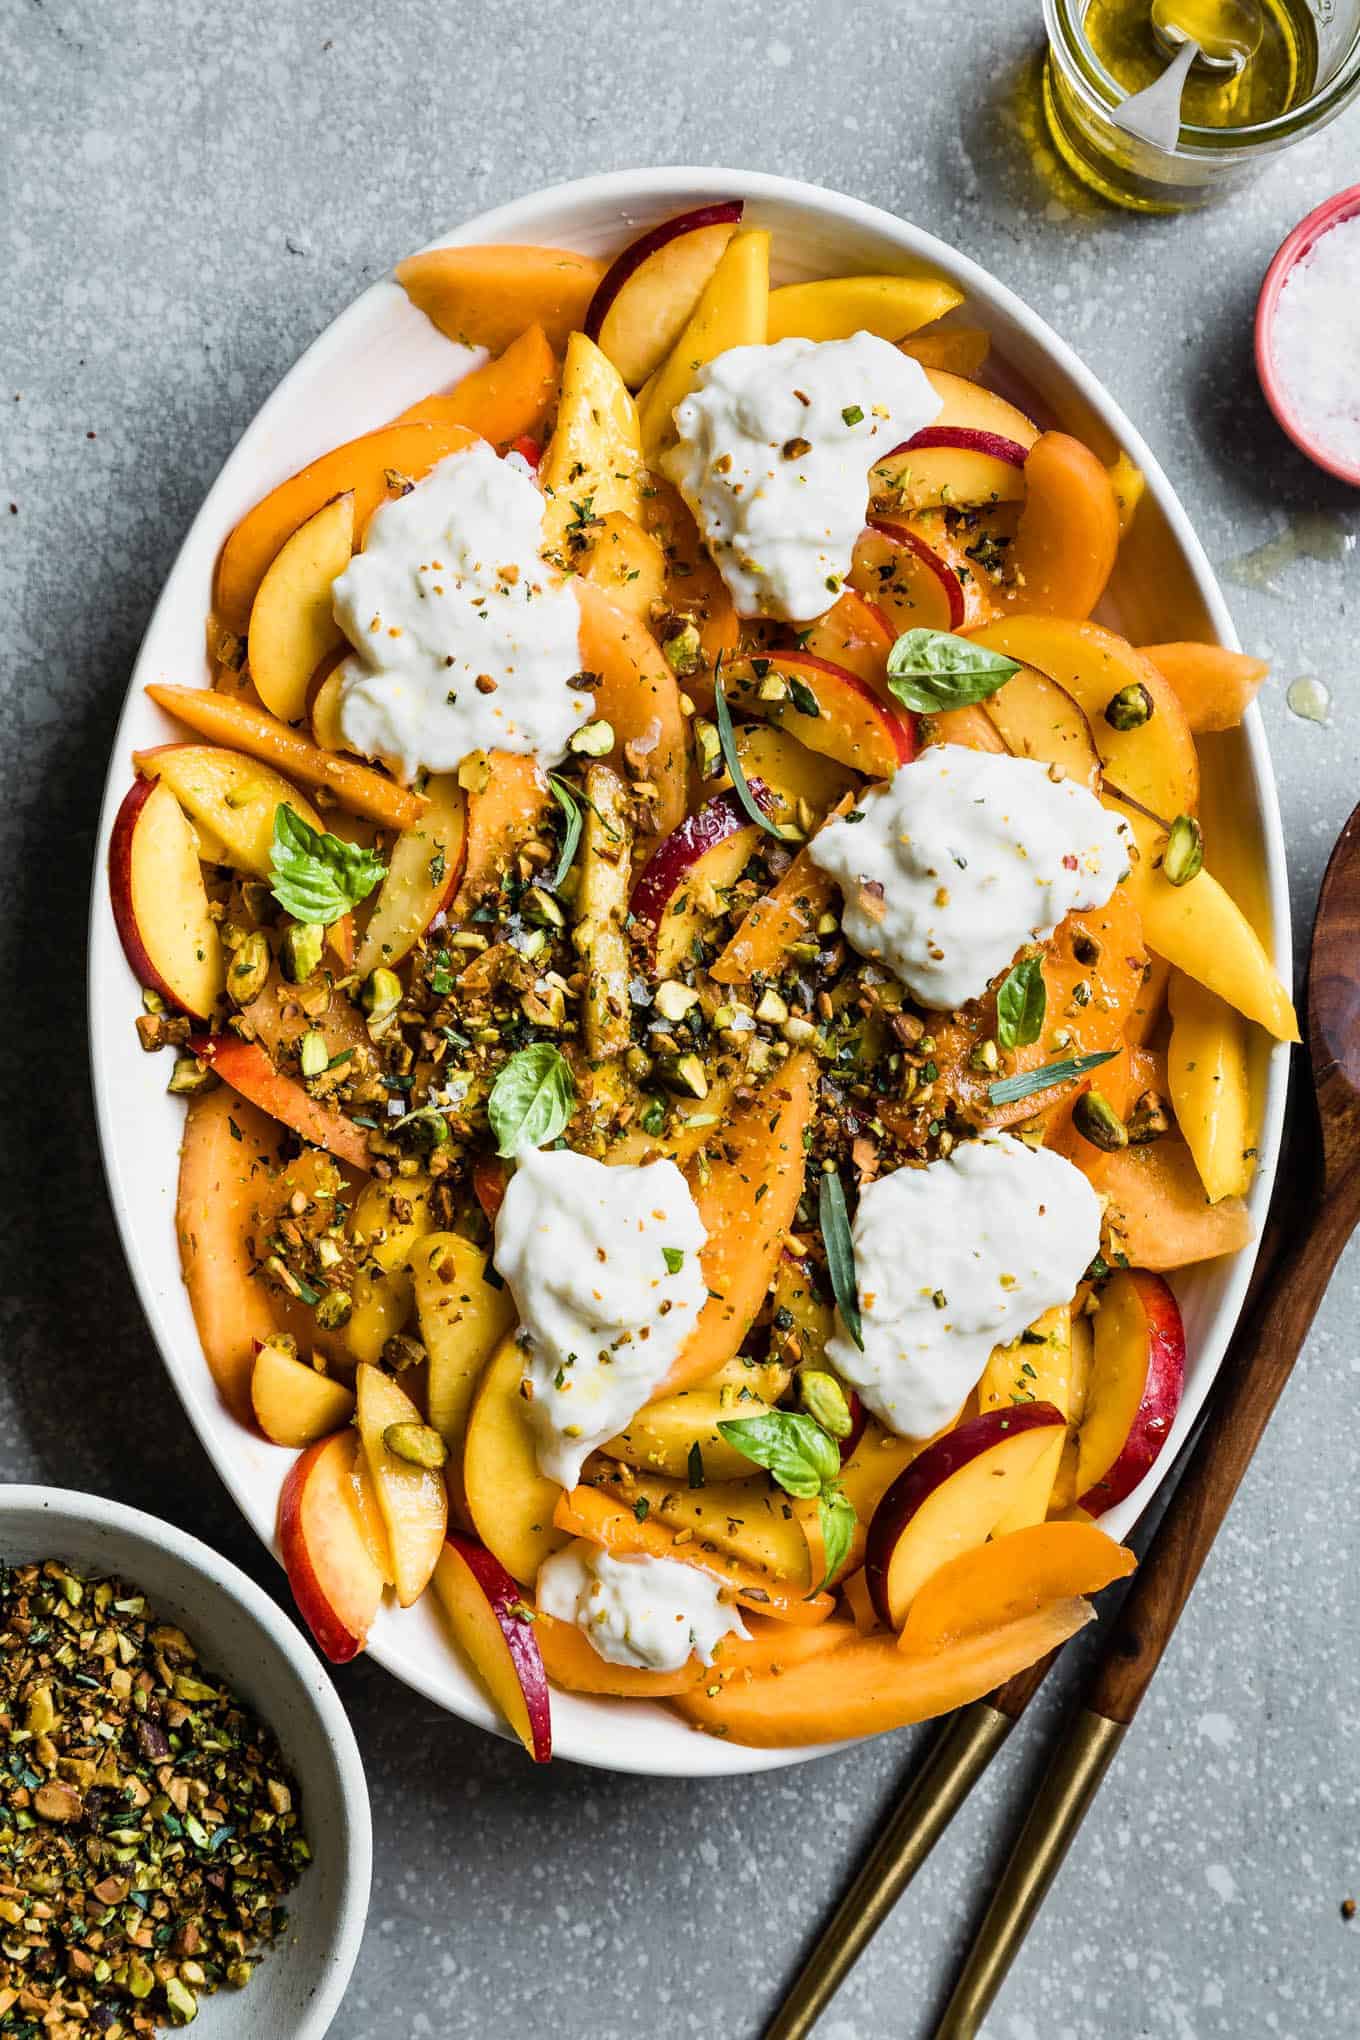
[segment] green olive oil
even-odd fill
[[[1244,128],[1275,119],[1308,97],[1315,83],[1317,64],[1316,30],[1307,0],[1159,0],[1155,12],[1164,29],[1193,40],[1221,61],[1213,67],[1198,61],[1190,68],[1182,100],[1182,119],[1187,124],[1217,128]],[[1167,35],[1158,36],[1151,0],[1090,0],[1081,24],[1094,55],[1122,88],[1131,95],[1153,83],[1169,63]]]

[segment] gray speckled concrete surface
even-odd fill
[[[1327,848],[1360,786],[1354,643],[1360,592],[1360,501],[1306,466],[1271,425],[1251,377],[1249,313],[1268,256],[1297,217],[1356,174],[1359,114],[1294,152],[1230,211],[1161,223],[1100,210],[1030,157],[1038,0],[973,0],[965,10],[900,0],[661,8],[617,0],[601,16],[471,0],[209,5],[202,0],[7,0],[0,180],[0,669],[6,738],[3,1092],[7,1124],[0,1463],[4,1475],[86,1486],[174,1516],[281,1590],[185,1426],[134,1303],[107,1208],[86,1092],[82,954],[90,839],[110,734],[140,634],[194,507],[243,426],[303,345],[394,257],[465,214],[560,178],[630,163],[721,162],[799,174],[910,215],[991,267],[1067,334],[1151,438],[1219,564],[1267,542],[1301,512],[1328,512],[1331,547],[1283,566],[1273,589],[1228,587],[1244,639],[1277,663],[1264,703],[1281,784],[1299,921],[1306,924]],[[1360,1883],[1356,1615],[1360,1265],[1350,1258],[1134,1734],[987,2028],[991,2040],[1287,2040],[1360,2033],[1360,1932],[1338,1910]],[[556,2032],[565,2040],[755,2033],[828,1899],[862,1851],[917,1746],[910,1735],[751,1784],[654,1784],[561,1768],[537,1777],[511,1749],[441,1717],[362,1663],[338,1676],[369,1763],[378,1842],[370,1934],[335,2034],[343,2040]],[[846,1989],[824,2027],[828,2040],[926,2035],[1008,1825],[1025,1803],[1083,1651],[1079,1650]],[[1282,683],[1304,671],[1327,679],[1336,701],[1326,730],[1290,717]]]

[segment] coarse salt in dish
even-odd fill
[[[1360,217],[1359,213],[1332,226],[1288,272],[1275,305],[1271,349],[1280,396],[1301,436],[1345,463],[1360,469]]]

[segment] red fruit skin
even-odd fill
[[[1161,1276],[1142,1270],[1128,1272],[1138,1291],[1147,1319],[1149,1343],[1148,1371],[1139,1408],[1121,1450],[1106,1474],[1078,1498],[1078,1506],[1097,1517],[1132,1493],[1161,1454],[1171,1431],[1183,1392],[1186,1346],[1183,1322],[1175,1295]]]
[[[701,858],[751,822],[733,789],[728,788],[715,795],[702,808],[686,816],[679,826],[660,842],[636,882],[629,904],[632,916],[655,933],[668,903]],[[757,805],[767,812],[773,812],[774,801],[763,781],[754,777],[746,782]]]
[[[888,519],[870,518],[870,527],[910,552],[928,568],[940,583],[949,605],[949,628],[954,631],[963,623],[966,612],[966,602],[962,586],[954,569],[917,534],[904,525]]]
[[[1054,1405],[1036,1401],[981,1413],[936,1440],[902,1471],[880,1500],[868,1529],[865,1560],[866,1580],[875,1609],[888,1628],[893,1626],[888,1597],[888,1573],[894,1548],[917,1510],[940,1485],[981,1453],[998,1444],[1002,1438],[1037,1427],[1063,1426],[1065,1421]]]
[[[590,340],[598,340],[603,321],[622,287],[649,256],[681,235],[707,227],[741,222],[745,201],[733,199],[713,202],[659,223],[629,244],[614,261],[599,283],[588,307],[583,329]]]
[[[337,1614],[314,1567],[305,1534],[305,1506],[308,1481],[320,1455],[334,1442],[330,1438],[319,1440],[296,1457],[284,1480],[278,1504],[278,1535],[282,1559],[298,1609],[327,1660],[340,1665],[350,1661],[363,1650],[367,1632],[355,1635]]]
[[[978,428],[941,426],[924,427],[907,440],[892,449],[885,459],[906,451],[934,448],[959,448],[988,455],[1011,466],[1022,467],[1026,464],[1028,449],[1008,437]]]
[[[498,1559],[479,1543],[452,1529],[445,1539],[471,1573],[491,1607],[503,1637],[525,1700],[533,1742],[532,1759],[537,1764],[547,1764],[552,1758],[551,1690],[531,1622],[510,1611],[523,1608],[525,1593]]]
[[[141,937],[133,905],[132,874],[133,845],[138,818],[158,782],[153,778],[137,778],[127,792],[117,812],[110,840],[108,864],[110,899],[116,928],[128,964],[140,984],[160,995],[174,1012],[187,1013],[191,1019],[206,1020],[209,1016],[188,1009],[158,971]]]

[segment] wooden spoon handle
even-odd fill
[[[1114,1622],[1085,1704],[1091,1711],[1119,1724],[1130,1722],[1170,1640],[1186,1602],[1255,1451],[1313,1321],[1337,1261],[1356,1224],[1360,1187],[1349,1179],[1325,1198],[1305,1236],[1284,1256],[1254,1317],[1233,1342],[1227,1376],[1218,1384],[1200,1441]]]

